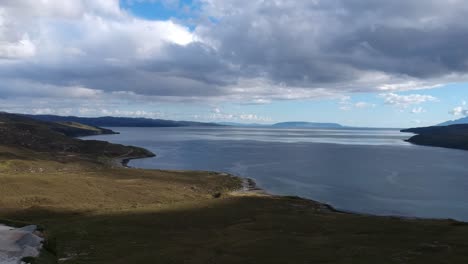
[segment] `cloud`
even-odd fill
[[[33,108],[31,111],[32,114],[39,115],[71,115],[73,112],[74,111],[70,108],[55,109],[49,108]]]
[[[373,107],[377,106],[375,104],[367,103],[368,102],[364,102],[360,101],[362,102],[358,102],[354,104],[354,107],[357,108],[361,109],[366,108]]]
[[[449,112],[451,114],[455,116],[468,116],[468,109],[464,106],[460,106],[456,107]]]
[[[0,2],[0,98],[37,97],[112,98],[126,94],[134,100],[181,102],[221,102],[226,101],[243,104],[264,104],[281,100],[309,100],[323,98],[337,99],[353,93],[372,92],[383,95],[387,104],[403,107],[433,100],[426,96],[398,96],[397,92],[440,87],[444,84],[468,81],[468,26],[465,22],[468,7],[463,0],[441,1],[400,0],[390,1],[356,0],[320,0],[310,1],[288,0],[267,1],[259,0],[197,0],[198,7],[189,9],[191,20],[147,20],[136,17],[121,7],[119,0],[73,0],[65,1],[5,0]],[[363,108],[372,106],[358,102],[341,108]],[[164,4],[171,8],[181,6],[179,1],[165,0]]]
[[[345,111],[349,111],[353,109],[360,109],[373,108],[377,106],[374,104],[362,101],[356,102],[352,102],[352,98],[349,96],[343,96],[340,100],[338,104],[340,105],[339,109]]]
[[[199,28],[197,32],[210,43],[225,57],[250,73],[266,76],[275,83],[283,83],[290,87],[326,88],[332,90],[352,92],[367,91],[398,91],[436,87],[448,79],[465,79],[467,54],[463,47],[468,41],[465,34],[466,26],[460,26],[467,9],[462,1],[431,1],[427,4],[417,0],[407,1],[400,0],[388,2],[363,0],[353,1],[338,0],[332,1],[284,1],[239,0],[235,1],[211,0],[206,2],[205,8],[210,15],[220,18],[217,23]],[[456,40],[454,50],[450,43],[447,39]]]
[[[439,100],[435,97],[428,95],[413,94],[409,95],[400,95],[393,93],[383,93],[385,94],[380,94],[379,97],[383,98],[385,104],[394,106],[402,108],[406,108],[412,105],[423,104],[421,103],[431,102],[435,102]]]
[[[108,116],[131,117],[156,118],[162,118],[166,115],[160,112],[154,112],[142,110],[120,110],[116,109],[96,108],[92,108],[80,107],[77,112],[74,108],[58,108],[60,109],[52,108],[45,107],[43,108],[34,108],[28,113],[39,115],[59,115],[66,116],[70,115],[91,116]]]
[[[412,114],[418,114],[425,113],[426,111],[424,108],[420,107],[415,107],[417,108],[413,108],[411,111]]]
[[[108,109],[102,108],[104,109],[97,109],[97,111],[95,111],[94,115],[107,116],[131,117],[153,118],[162,118],[166,115],[160,112],[147,111],[143,110],[124,110],[112,109]],[[93,110],[87,109],[80,109],[80,112],[89,114],[93,112]]]
[[[270,122],[273,120],[269,117],[265,117],[250,113],[227,113],[221,109],[217,107],[216,107],[212,109],[211,114],[207,115],[196,115],[195,118],[201,120],[215,121],[246,122],[259,122],[261,123]]]
[[[0,58],[7,59],[19,59],[31,57],[35,55],[36,51],[36,46],[32,43],[27,34],[26,34],[20,39],[14,43],[5,43],[2,45],[0,45]]]
[[[344,111],[348,111],[352,109],[353,107],[353,105],[351,101],[351,97],[349,96],[344,96],[339,100],[338,104],[340,105],[339,109]]]

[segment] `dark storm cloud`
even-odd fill
[[[419,78],[436,77],[453,72],[465,73],[468,68],[467,60],[468,56],[465,48],[468,44],[468,32],[466,28],[451,28],[451,30],[441,29],[435,30],[428,32],[423,30],[413,29],[407,29],[384,27],[377,27],[373,29],[362,29],[353,33],[352,35],[343,36],[336,41],[334,45],[329,47],[329,51],[342,54],[342,61],[362,70],[377,70],[390,73],[399,74],[404,74]]]
[[[284,82],[293,86],[299,85],[311,87],[356,80],[365,72],[378,71],[389,75],[414,77],[423,79],[440,77],[454,73],[465,74],[468,66],[468,26],[463,21],[468,14],[465,2],[461,1],[346,1],[243,1],[234,14],[229,13],[206,34],[215,39],[221,39],[219,49],[223,56],[245,67],[255,66],[260,71],[265,71],[275,82]],[[376,87],[367,87],[371,92]]]
[[[184,46],[176,45],[174,44],[168,45],[164,48],[163,52],[165,55],[163,59],[157,60],[148,60],[143,63],[142,68],[144,70],[156,74],[170,74],[174,76],[196,80],[211,85],[224,86],[235,83],[235,76],[239,72],[230,68],[228,62],[222,60],[218,53],[211,47],[200,42],[194,42]]]

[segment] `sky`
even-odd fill
[[[468,6],[465,0],[273,0],[33,0],[0,0],[0,111],[23,113],[89,116],[125,116],[213,122],[268,123],[288,121],[333,122],[351,126],[380,127],[408,127],[432,125],[468,115],[468,25],[466,21]]]

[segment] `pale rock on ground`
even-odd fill
[[[20,260],[25,257],[37,257],[39,254],[42,247],[43,238],[40,237],[37,231],[37,227],[33,225],[27,226],[20,228],[15,228],[3,225],[0,225],[0,264],[15,264],[24,263]]]

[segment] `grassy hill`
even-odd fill
[[[223,263],[278,263],[468,263],[468,224],[448,220],[427,220],[369,216],[337,212],[323,204],[294,197],[271,196],[258,192],[239,191],[244,181],[229,175],[212,172],[145,170],[117,167],[106,161],[112,158],[119,158],[135,148],[94,141],[88,143],[67,136],[54,130],[55,124],[19,120],[14,116],[4,116],[1,122],[0,151],[0,222],[17,225],[32,223],[43,226],[47,241],[45,249],[35,264],[63,263],[70,264],[184,263],[189,264]]]
[[[114,133],[110,130],[74,123],[65,123],[43,122],[19,115],[3,113],[0,113],[0,145],[24,151],[32,151],[36,153],[41,154],[46,158],[61,161],[72,161],[86,159],[94,162],[103,161],[109,162],[113,159],[120,157],[146,157],[155,155],[144,149],[130,146],[124,146],[101,141],[81,140],[72,137],[90,135]],[[2,153],[3,157],[8,153]]]
[[[39,121],[35,119],[22,115],[13,114],[2,112],[0,112],[0,124],[4,124],[4,126],[11,125],[22,126],[26,129],[28,125],[32,129],[47,129],[71,137],[79,137],[95,135],[106,134],[117,134],[112,130],[99,127],[81,124],[81,123],[65,121],[61,122],[45,121]]]
[[[408,142],[414,143],[414,144],[431,146],[460,149],[468,150],[468,124],[458,124],[460,125],[441,126],[437,126],[418,128],[414,128],[410,129],[402,130],[402,132],[408,132],[418,134],[408,139]]]

